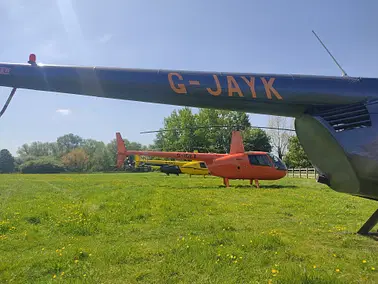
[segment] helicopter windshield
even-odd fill
[[[286,166],[283,162],[283,161],[276,156],[272,154],[269,154],[269,155],[273,161],[275,168],[279,170],[285,170],[286,172],[287,168]]]
[[[206,164],[204,162],[200,162],[200,167],[203,168],[207,168]]]

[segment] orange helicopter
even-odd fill
[[[259,180],[277,180],[286,176],[287,172],[287,168],[283,161],[276,156],[270,153],[259,151],[255,151],[245,152],[242,136],[240,131],[233,131],[231,141],[230,150],[230,154],[204,153],[178,152],[146,151],[139,151],[127,150],[120,133],[116,132],[117,150],[117,167],[121,167],[126,157],[132,155],[150,156],[172,158],[179,160],[196,160],[205,162],[211,175],[221,177],[225,186],[229,188],[229,179],[249,179],[252,186],[254,180],[257,188],[259,188]]]

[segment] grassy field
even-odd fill
[[[335,192],[311,179],[286,178],[275,182],[261,181],[262,189],[251,188],[246,181],[231,181],[232,188],[222,188],[220,178],[210,177],[166,176],[159,173],[120,174],[57,175],[0,175],[0,282],[27,283],[52,283],[56,282],[77,283],[378,283],[378,242],[368,237],[364,237],[354,234],[377,208],[376,202]]]

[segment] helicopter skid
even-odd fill
[[[375,233],[371,232],[371,231],[378,222],[378,210],[376,210],[372,215],[366,222],[359,230],[357,233],[361,235],[377,235],[378,237],[378,231]]]

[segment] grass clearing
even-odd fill
[[[223,188],[221,179],[213,177],[166,176],[160,173],[117,174],[0,175],[0,282],[27,283],[81,282],[88,283],[378,283],[378,244],[376,240],[354,234],[378,207],[376,202],[338,193],[312,179],[285,178],[274,182],[261,181],[261,189],[251,188],[246,181],[231,181],[231,188]]]

